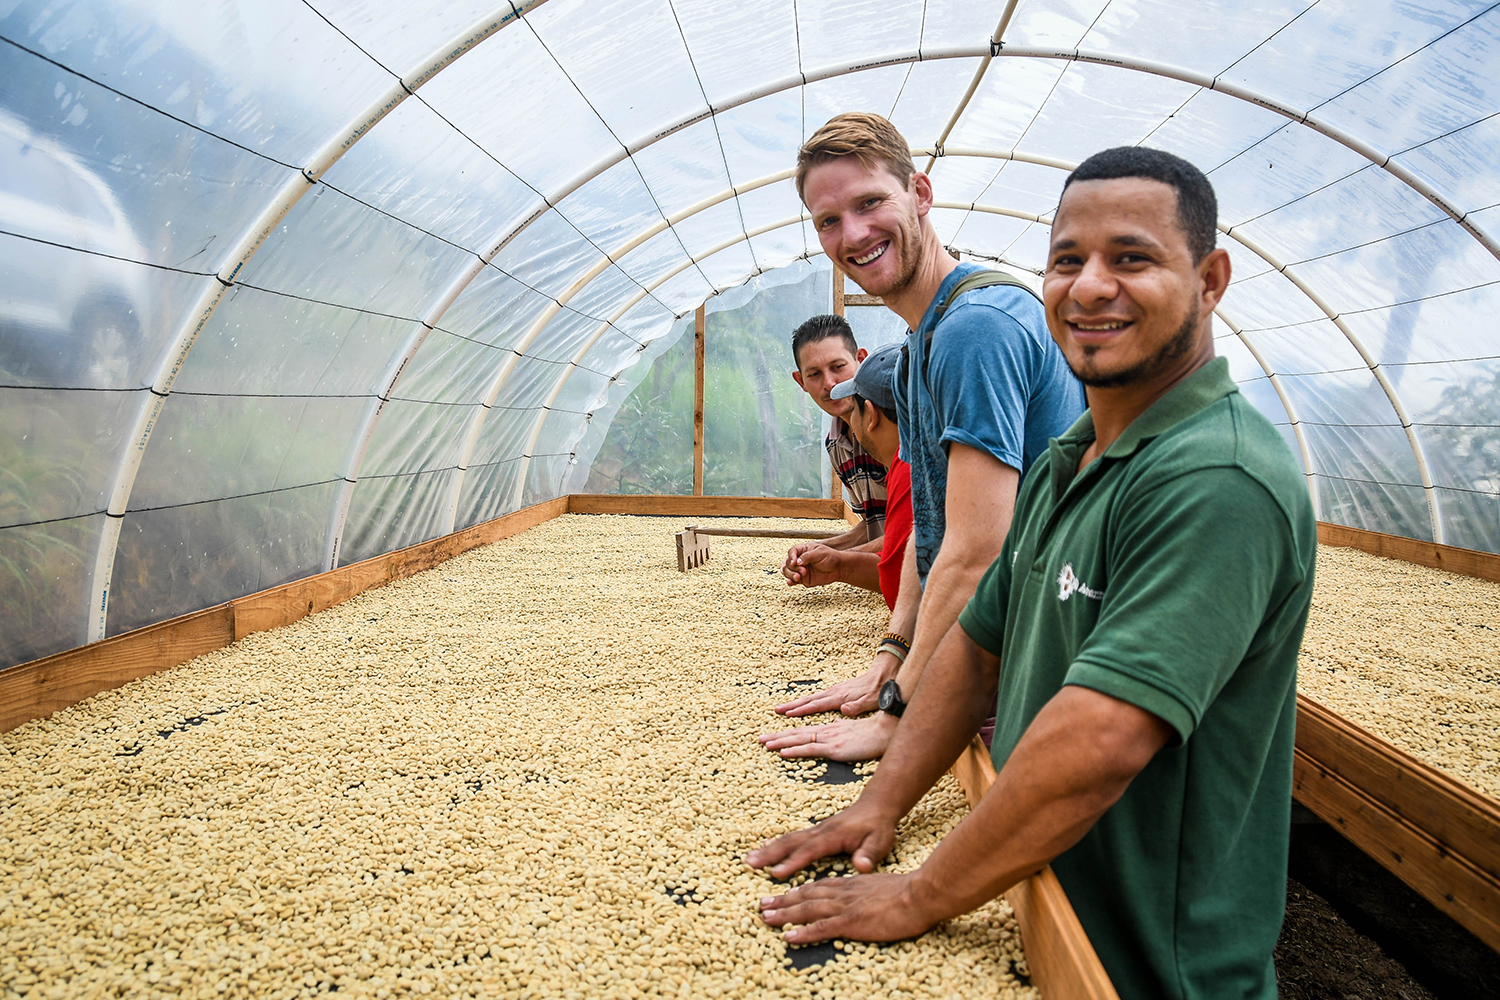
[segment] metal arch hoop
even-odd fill
[[[680,120],[623,147],[621,152],[604,158],[549,196],[545,203],[500,236],[485,257],[490,260],[540,216],[592,179],[628,156],[713,115],[775,93],[812,82],[870,69],[924,60],[1004,56],[1086,62],[1171,78],[1252,103],[1324,134],[1393,174],[1461,225],[1500,260],[1500,245],[1477,223],[1467,218],[1447,197],[1369,145],[1335,127],[1263,95],[1179,67],[1082,50],[1005,47],[996,51],[988,43],[984,48],[962,46],[900,54],[812,71],[753,89]],[[1313,297],[1372,367],[1407,434],[1423,482],[1434,538],[1440,541],[1445,537],[1443,520],[1423,448],[1394,390],[1353,334],[1321,298]],[[465,437],[464,456],[459,463],[466,466],[484,411],[479,411]],[[445,522],[451,528],[456,519],[456,500],[463,476],[457,475],[450,490],[449,511],[455,520]],[[486,398],[495,398],[515,364],[506,365]],[[1281,266],[1279,270],[1301,288],[1306,286]],[[1021,158],[1014,154],[986,152],[982,155]],[[965,151],[943,149],[944,155],[960,155]]]
[[[387,92],[362,119],[332,139],[300,176],[288,182],[236,244],[211,286],[202,294],[159,369],[135,422],[134,431],[118,462],[112,482],[106,520],[94,562],[88,610],[89,642],[103,638],[107,617],[108,594],[121,525],[140,464],[163,403],[194,342],[240,270],[294,204],[328,167],[411,93],[490,35],[512,23],[547,0],[508,5]],[[1500,245],[1476,222],[1467,218],[1448,198],[1379,151],[1328,124],[1255,92],[1177,67],[1075,49],[1001,48],[990,45],[904,53],[805,73],[746,92],[718,106],[713,106],[624,148],[620,155],[582,175],[500,238],[468,276],[455,280],[454,296],[528,224],[562,198],[626,156],[716,113],[792,87],[867,69],[939,58],[983,58],[994,55],[1092,62],[1176,79],[1262,106],[1330,137],[1390,172],[1441,209],[1500,260]],[[1432,489],[1427,492],[1437,540],[1442,541],[1442,521]]]
[[[522,464],[509,504],[511,508],[519,507],[523,496],[527,472],[531,457],[553,403],[581,361],[608,329],[656,287],[700,261],[744,240],[742,236],[727,241],[680,265],[632,297],[595,331],[570,361],[537,414],[521,456]],[[1268,366],[1260,352],[1238,326],[1221,310],[1216,310],[1267,375],[1286,411],[1302,456],[1315,511],[1319,510],[1319,497],[1315,479],[1316,469],[1294,404],[1284,388],[1278,375]],[[1002,207],[970,203],[936,202],[934,208],[964,209],[1012,217],[1043,224],[1051,224],[1048,217]],[[758,230],[753,235],[801,222],[809,218],[805,214]],[[1073,167],[1059,162],[1054,164],[1068,170]]]
[[[86,643],[105,638],[110,585],[122,526],[133,488],[160,412],[197,339],[245,264],[250,260],[291,209],[347,151],[402,102],[449,65],[488,38],[516,22],[548,0],[509,1],[440,48],[374,100],[366,110],[328,140],[299,173],[288,179],[231,247],[225,259],[195,303],[187,319],[160,362],[111,479],[104,526],[95,555],[88,592]]]

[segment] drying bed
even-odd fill
[[[22,994],[298,996],[325,993],[533,996],[1033,996],[1014,918],[1001,900],[912,942],[790,953],[754,913],[757,898],[779,889],[739,860],[758,841],[833,812],[856,796],[859,782],[830,783],[821,763],[784,764],[754,743],[789,686],[855,673],[885,624],[880,600],[849,588],[787,589],[776,572],[785,541],[717,538],[708,565],[679,574],[671,537],[681,520],[569,515],[272,632],[266,632],[0,736],[0,989]],[[963,793],[948,776],[903,824],[891,869],[913,868],[965,813]]]
[[[1492,799],[1500,799],[1500,584],[1343,548],[1319,546],[1315,595],[1299,667],[1299,692]]]

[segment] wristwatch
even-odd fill
[[[901,717],[908,705],[902,698],[899,686],[895,678],[885,681],[879,692],[878,709],[897,717]]]

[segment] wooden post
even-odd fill
[[[693,495],[702,497],[704,489],[704,394],[706,305],[699,305],[695,315],[695,331],[694,346],[695,350],[693,438]]]

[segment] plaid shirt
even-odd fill
[[[886,468],[865,451],[842,420],[834,418],[824,444],[835,470],[849,495],[848,500],[850,507],[865,520],[883,528],[886,504]]]

